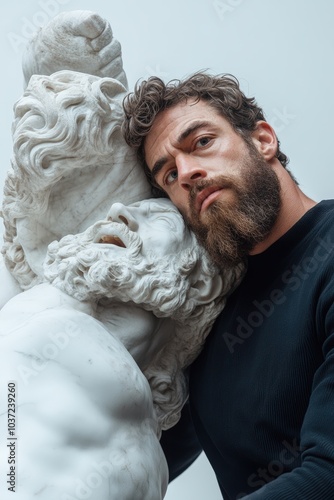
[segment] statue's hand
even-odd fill
[[[49,75],[57,71],[65,69],[87,73],[103,77],[111,77],[117,79],[127,87],[127,81],[122,62],[120,43],[114,38],[110,24],[95,12],[79,10],[77,11],[63,12],[58,15],[36,33],[27,44],[22,63],[26,87],[32,74],[40,74]]]

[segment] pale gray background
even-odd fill
[[[138,78],[156,74],[166,80],[183,77],[201,68],[216,73],[227,72],[237,75],[246,94],[255,95],[259,104],[264,108],[267,118],[276,129],[284,152],[291,158],[290,167],[298,179],[303,190],[317,201],[333,197],[333,178],[332,157],[334,105],[332,95],[334,87],[333,58],[334,33],[333,26],[334,3],[329,0],[124,0],[115,1],[84,0],[13,0],[2,4],[0,22],[1,46],[1,159],[0,180],[2,184],[8,166],[11,153],[11,135],[12,105],[22,92],[22,80],[20,67],[21,51],[32,30],[63,10],[87,9],[97,11],[111,22],[115,36],[122,43],[124,64],[131,89]],[[203,454],[196,463],[169,487],[166,500],[219,500],[221,496],[209,465]]]

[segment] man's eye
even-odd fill
[[[173,182],[177,180],[178,176],[177,170],[175,169],[170,171],[169,171],[167,175],[165,177],[165,184],[168,185],[172,184]]]
[[[203,137],[201,138],[196,142],[196,146],[199,147],[203,147],[207,145],[211,140],[211,138],[209,137]]]

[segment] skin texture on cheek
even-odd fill
[[[196,103],[183,103],[159,113],[145,141],[146,160],[159,185],[164,189],[171,200],[183,214],[189,217],[189,193],[191,189],[208,179],[214,179],[220,174],[236,176],[240,174],[240,166],[241,160],[247,151],[247,145],[243,137],[235,131],[229,122],[205,102],[200,101]],[[172,179],[175,170],[176,180],[168,185],[165,183],[166,177]]]
[[[234,195],[229,199],[224,200],[223,195],[210,205],[203,214],[199,215],[196,210],[194,200],[190,204],[190,214],[187,218],[188,223],[215,263],[222,269],[226,265],[236,264],[245,260],[255,245],[264,239],[273,227],[277,219],[281,205],[280,190],[280,184],[276,174],[270,166],[262,157],[255,148],[250,147],[248,154],[244,156],[242,164],[242,174],[238,181],[229,180],[229,186]],[[227,180],[223,175],[215,179],[216,183],[223,185]],[[191,194],[191,200],[195,199]]]

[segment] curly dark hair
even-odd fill
[[[125,115],[122,127],[122,131],[127,144],[136,149],[138,157],[152,186],[159,190],[154,193],[161,196],[162,192],[154,182],[146,162],[144,148],[145,139],[149,132],[158,113],[188,99],[202,100],[206,102],[230,123],[237,133],[243,136],[245,140],[249,140],[252,131],[254,131],[259,120],[265,120],[263,111],[257,104],[254,98],[249,98],[241,91],[239,82],[235,76],[229,74],[211,75],[200,71],[183,80],[172,80],[166,84],[159,78],[154,76],[137,83],[133,92],[128,94],[123,101],[123,107]],[[288,157],[280,150],[280,142],[278,141],[276,156],[285,169],[289,161]]]

